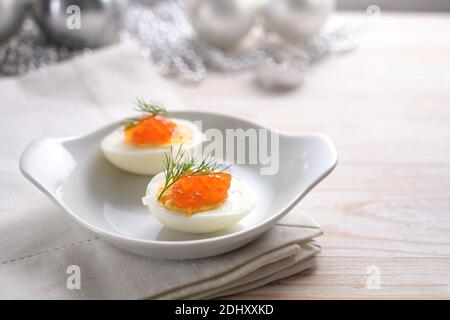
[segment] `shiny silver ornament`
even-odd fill
[[[71,48],[81,48],[85,47],[94,48],[104,46],[113,43],[119,39],[119,34],[123,26],[124,11],[128,2],[127,0],[32,0],[32,7],[33,15],[41,28],[48,38],[58,43]],[[73,27],[68,19],[72,16],[73,20],[75,12],[68,10],[69,6],[77,5],[80,10],[80,28]]]
[[[250,31],[255,21],[256,9],[254,5],[254,1],[244,0],[188,0],[188,16],[191,23],[200,38],[213,45],[222,49],[229,49],[237,45]]]
[[[22,24],[25,14],[27,7],[27,0],[0,0],[0,42],[4,41],[11,36],[16,33]]]
[[[272,31],[277,33],[285,40],[292,43],[304,42],[310,37],[318,32],[323,25],[334,8],[335,4],[335,0],[271,0],[266,6],[264,10],[265,23],[265,27],[268,31]]]

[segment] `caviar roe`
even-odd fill
[[[170,195],[169,196],[173,205],[187,213],[191,213],[216,207],[221,204],[227,199],[231,181],[231,175],[227,173],[213,173],[205,175],[197,175],[184,177],[174,183],[170,190]]]
[[[173,134],[177,126],[174,122],[163,117],[158,115],[153,116],[144,117],[139,120],[137,124],[129,128],[125,128],[125,140],[130,143],[137,146],[142,145],[158,145],[170,143]]]

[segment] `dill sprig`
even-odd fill
[[[212,173],[220,173],[228,169],[232,165],[224,166],[218,163],[215,159],[208,155],[199,160],[192,157],[186,157],[186,153],[182,149],[182,145],[180,145],[176,154],[172,157],[173,151],[171,147],[171,154],[165,153],[164,166],[165,167],[164,174],[165,179],[163,187],[157,199],[159,200],[162,196],[172,185],[183,177],[205,175]]]
[[[128,118],[123,121],[123,126],[124,124],[125,129],[129,129],[137,125],[139,121],[142,117],[146,117],[159,115],[167,117],[168,113],[164,106],[157,102],[153,101],[146,101],[138,98],[135,102],[136,105],[134,110],[143,114],[141,116]]]

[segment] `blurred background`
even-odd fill
[[[404,11],[450,11],[450,1],[444,0],[337,0],[336,2],[338,10],[366,10],[367,7],[371,5],[377,5],[385,10]],[[165,1],[163,0],[140,0],[138,1],[144,4],[152,4],[159,1]]]
[[[450,10],[450,1],[442,0],[420,1],[416,0],[251,0],[104,0],[0,0],[0,75],[7,76],[23,74],[98,48],[129,39],[138,40],[144,53],[163,75],[175,76],[192,83],[201,82],[209,71],[233,72],[253,69],[260,84],[267,89],[290,89],[298,87],[303,81],[305,70],[326,56],[349,51],[356,48],[373,17],[379,17],[381,13],[398,12],[445,12]],[[358,14],[363,21],[335,23],[335,13],[352,12]]]

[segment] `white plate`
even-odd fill
[[[141,203],[141,198],[151,177],[130,174],[113,167],[103,156],[100,149],[100,142],[104,136],[120,125],[115,123],[82,137],[70,138],[45,138],[34,141],[23,152],[20,162],[21,171],[26,177],[73,218],[105,240],[120,248],[140,255],[176,259],[198,258],[216,255],[235,249],[248,243],[258,237],[292,209],[309,191],[333,170],[338,159],[334,145],[327,137],[317,134],[297,135],[279,134],[280,156],[280,169],[276,175],[260,175],[259,165],[233,165],[230,170],[233,175],[243,179],[253,186],[258,193],[259,201],[255,210],[237,224],[223,231],[206,234],[187,234],[174,231],[160,224]],[[171,112],[176,117],[193,121],[202,120],[203,129],[216,128],[223,132],[227,129],[260,129],[264,127],[242,119],[218,114],[190,111]]]

